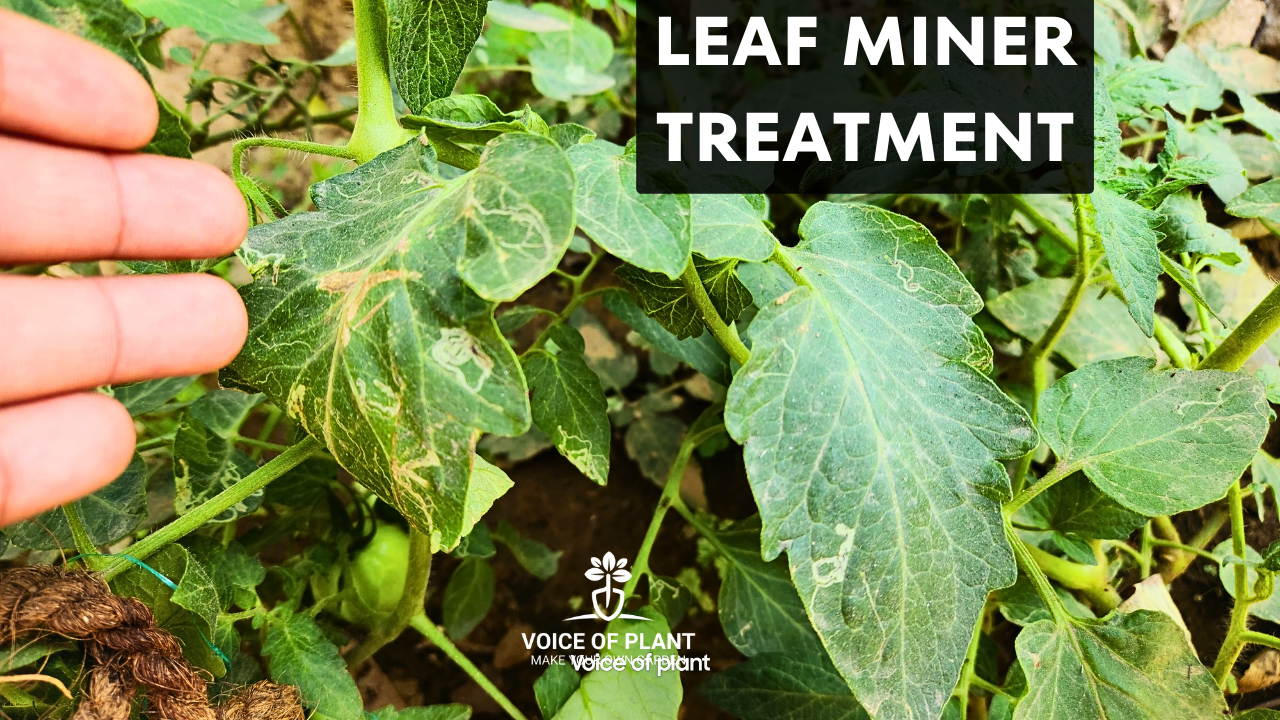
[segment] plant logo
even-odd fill
[[[604,586],[593,591],[592,596],[593,613],[566,618],[565,621],[578,620],[600,619],[608,622],[618,618],[648,621],[647,617],[623,613],[626,597],[622,587],[615,587],[614,583],[624,584],[632,578],[631,572],[625,569],[627,558],[617,558],[610,552],[606,552],[602,558],[591,558],[592,567],[585,572],[585,576],[592,581],[604,581]],[[606,612],[615,594],[617,598],[616,606],[611,613]]]

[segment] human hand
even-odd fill
[[[11,265],[97,259],[172,259],[213,257],[233,251],[246,233],[247,216],[236,186],[217,169],[189,160],[128,153],[149,143],[157,124],[156,102],[144,78],[124,61],[104,49],[8,11],[0,10],[0,264]],[[117,477],[129,463],[136,438],[131,419],[120,403],[87,389],[103,385],[212,371],[232,360],[245,339],[248,318],[237,293],[227,282],[209,275],[144,276],[70,279],[0,275],[0,525],[9,524],[91,492]]]

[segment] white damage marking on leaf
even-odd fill
[[[369,394],[364,378],[358,376],[355,381],[355,392],[357,399],[361,405],[373,408],[383,415],[393,418],[399,414],[401,403],[400,398],[391,387],[378,378],[373,379],[373,388],[384,397],[385,401],[380,401]]]
[[[856,532],[843,523],[838,523],[835,529],[836,534],[844,538],[836,556],[820,559],[813,562],[812,569],[815,583],[820,587],[829,586],[844,579]],[[830,570],[823,569],[825,565],[830,565]]]
[[[782,295],[775,300],[775,305],[781,306],[796,292],[796,288],[793,288]]]
[[[307,389],[306,385],[300,384],[296,384],[291,388],[286,405],[286,411],[289,417],[294,418],[301,418],[303,410],[305,395]]]
[[[340,310],[344,320],[339,341],[340,346],[347,346],[350,342],[351,329],[364,325],[389,299],[389,295],[378,303],[361,317],[357,318],[364,300],[372,289],[381,284],[397,280],[416,280],[421,278],[420,273],[400,270],[386,270],[370,273],[364,270],[334,272],[320,277],[317,283],[318,289],[337,294],[344,294],[345,298],[334,310]]]
[[[462,328],[442,328],[440,338],[431,346],[431,355],[434,360],[454,374],[460,383],[474,392],[479,392],[492,372],[495,363],[480,347],[473,337]],[[479,377],[472,383],[463,370],[463,366],[470,362],[479,370]]]

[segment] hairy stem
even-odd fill
[[[801,274],[799,270],[785,254],[781,245],[778,245],[768,260],[782,268],[797,285],[803,287],[812,287],[808,280]]]
[[[977,619],[968,649],[961,669],[960,678],[953,695],[957,698],[960,705],[958,717],[967,718],[969,714],[970,687],[975,675],[975,665],[983,629],[991,605],[989,600],[983,607]]]
[[[1053,469],[1037,482],[1018,493],[1014,498],[1004,505],[1004,513],[1006,517],[1012,517],[1014,513],[1035,497],[1080,468],[1076,464],[1064,463],[1058,463]]]
[[[1187,369],[1192,367],[1192,359],[1190,351],[1169,326],[1168,321],[1161,316],[1155,315],[1154,335],[1160,346],[1169,357],[1171,362],[1175,367]]]
[[[1078,253],[1078,244],[1052,222],[1046,218],[1020,195],[1013,194],[1006,196],[1018,211],[1025,217],[1041,232],[1056,242],[1064,249],[1074,254]]]
[[[515,720],[528,720],[515,706],[447,637],[425,614],[419,614],[410,621],[409,625],[420,632],[426,639],[438,647],[473,680],[500,706]]]
[[[95,567],[99,559],[95,557],[98,552],[87,531],[75,502],[71,501],[61,506],[69,526],[77,552],[82,556],[85,564],[90,567]]]
[[[1031,548],[1019,538],[1011,524],[1006,520],[1004,524],[1005,535],[1013,551],[1018,565],[1031,581],[1042,601],[1059,627],[1065,626],[1070,617],[1042,569],[1031,552]]]
[[[631,597],[642,575],[650,573],[648,562],[653,546],[667,511],[678,498],[682,478],[693,451],[705,441],[725,430],[722,422],[686,435],[681,444],[675,459],[669,471],[665,484],[642,543],[632,567],[631,576],[623,587],[624,601]]]
[[[1241,562],[1236,562],[1234,566],[1234,578],[1235,600],[1226,637],[1220,649],[1212,670],[1212,676],[1220,688],[1226,687],[1230,672],[1245,644],[1243,635],[1247,630],[1248,610],[1250,603],[1250,596],[1248,584],[1248,567]],[[1242,562],[1245,558],[1247,546],[1245,536],[1243,513],[1243,499],[1238,483],[1233,483],[1228,491],[1227,498],[1232,530],[1232,545],[1233,555]]]
[[[1275,649],[1280,649],[1280,638],[1259,632],[1246,630],[1241,634],[1241,640],[1247,643],[1258,644]]]
[[[1229,509],[1219,509],[1202,525],[1199,531],[1188,542],[1189,547],[1201,550],[1207,547],[1230,518]],[[1176,555],[1161,572],[1166,584],[1171,583],[1188,569],[1196,556],[1190,553],[1183,552]]]
[[[480,155],[457,144],[444,137],[427,132],[426,135],[435,151],[438,160],[452,166],[466,170],[473,170],[479,167],[480,161]]]
[[[749,350],[718,314],[697,273],[691,257],[681,277],[685,288],[703,317],[704,323],[713,336],[733,360],[744,366],[750,357]]]
[[[414,618],[424,613],[424,603],[432,562],[432,555],[429,535],[411,527],[409,537],[409,554],[404,589],[391,616],[377,625],[364,640],[349,652],[346,659],[349,667],[355,669],[372,657],[377,651],[397,638],[410,624]]]
[[[1239,370],[1244,363],[1280,326],[1280,284],[1271,291],[1229,335],[1198,365],[1197,369],[1214,369],[1232,371]]]
[[[1067,588],[1081,591],[1094,605],[1108,612],[1120,604],[1120,597],[1109,581],[1107,564],[1103,562],[1093,566],[1082,565],[1053,555],[1031,545],[1026,545],[1027,552],[1041,570],[1050,578]]]
[[[311,436],[307,436],[278,456],[196,508],[126,549],[123,553],[139,560],[145,559],[167,545],[185,536],[251,495],[313,455],[324,450],[323,443]],[[103,572],[103,579],[109,581],[134,565],[128,561],[120,560]]]
[[[384,4],[381,0],[354,0],[353,7],[357,48],[357,69],[359,110],[353,132],[347,147],[357,161],[363,164],[381,153],[401,145],[413,135],[399,125],[394,105],[389,66],[389,55],[386,36],[387,20]]]

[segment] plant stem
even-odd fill
[[[647,531],[632,567],[631,576],[623,587],[624,602],[631,597],[642,575],[650,573],[648,562],[652,548],[667,511],[678,497],[682,478],[693,451],[705,441],[725,430],[722,422],[697,432],[687,434],[683,440],[670,470]]]
[[[438,160],[452,166],[465,170],[473,170],[479,167],[480,161],[480,155],[457,144],[446,138],[427,132],[426,135],[435,151]]]
[[[380,649],[397,638],[410,625],[414,618],[423,615],[425,596],[429,579],[432,559],[429,535],[411,526],[409,538],[409,554],[404,589],[391,616],[373,628],[367,637],[348,653],[346,660],[349,668],[356,669],[369,659]]]
[[[1263,645],[1275,649],[1280,649],[1280,638],[1259,632],[1246,630],[1242,633],[1241,638],[1243,642]]]
[[[1175,334],[1172,328],[1168,326],[1168,321],[1161,316],[1155,315],[1154,332],[1155,338],[1163,350],[1169,357],[1172,364],[1176,367],[1186,369],[1192,367],[1192,360],[1190,352],[1186,346]]]
[[[1025,217],[1041,232],[1059,244],[1066,250],[1074,254],[1078,254],[1078,244],[1025,200],[1021,195],[1012,194],[1006,196],[1018,211]]]
[[[1120,596],[1110,584],[1107,565],[1103,561],[1094,566],[1086,566],[1053,555],[1031,545],[1026,545],[1027,552],[1041,570],[1049,577],[1057,581],[1065,587],[1083,592],[1088,599],[1097,606],[1108,612],[1116,607],[1120,602]]]
[[[1032,499],[1078,469],[1077,464],[1067,463],[1058,463],[1053,469],[1037,482],[1021,491],[1014,498],[1004,505],[1004,513],[1006,517],[1012,517],[1014,513]]]
[[[703,317],[704,323],[713,336],[733,360],[744,366],[750,357],[750,352],[737,336],[718,314],[697,273],[691,257],[681,277],[686,290]]]
[[[1240,561],[1234,564],[1235,605],[1232,610],[1228,631],[1214,664],[1212,671],[1213,678],[1221,689],[1226,687],[1228,677],[1245,643],[1243,635],[1247,630],[1248,610],[1250,603],[1248,581],[1248,568]],[[1239,484],[1234,482],[1228,490],[1227,498],[1232,530],[1232,549],[1235,557],[1243,562],[1246,554],[1246,544],[1243,514],[1243,501]]]
[[[1150,543],[1155,547],[1163,547],[1176,549],[1194,556],[1199,556],[1218,564],[1221,564],[1221,559],[1202,549],[1182,543],[1155,538],[1153,538]]]
[[[89,535],[74,501],[62,505],[62,509],[67,521],[78,553],[84,557],[84,561],[87,566],[93,567],[95,563],[89,562],[98,552]]]
[[[237,435],[234,439],[235,442],[257,449],[281,452],[289,448],[289,446],[272,443],[253,438]]]
[[[1280,285],[1277,285],[1223,341],[1198,365],[1197,369],[1215,369],[1231,371],[1237,371],[1244,363],[1280,326]]]
[[[782,245],[777,245],[774,250],[773,253],[768,260],[782,268],[798,286],[805,287],[812,287],[808,280],[801,275],[798,269],[785,254]]]
[[[361,163],[367,162],[383,152],[399,146],[413,135],[400,126],[395,111],[388,58],[389,54],[386,37],[387,17],[382,0],[354,0],[353,7],[357,48],[357,69],[359,110],[353,132],[347,146],[354,159]]]
[[[1202,526],[1195,536],[1188,541],[1188,546],[1202,551],[1213,539],[1227,522],[1230,516],[1229,510],[1219,508]],[[1170,562],[1167,568],[1162,569],[1161,573],[1165,580],[1166,584],[1171,583],[1190,567],[1195,555],[1184,553],[1179,553]]]
[[[122,553],[139,560],[143,560],[167,545],[187,535],[224,511],[251,495],[313,455],[323,451],[324,445],[312,436],[307,436],[284,452],[204,503],[128,548]],[[103,579],[109,581],[135,565],[123,560],[117,562],[103,573]]]
[[[425,614],[420,614],[411,619],[409,625],[420,632],[425,638],[438,647],[491,697],[499,705],[515,720],[528,720],[505,695],[494,686],[489,680],[446,636]]]
[[[953,694],[958,700],[960,706],[958,716],[960,718],[967,718],[971,683],[975,675],[974,668],[982,634],[982,629],[991,603],[987,602],[983,607],[977,619],[968,649],[961,669],[959,682]]]
[[[1030,551],[1030,547],[1019,538],[1010,523],[1006,520],[1004,524],[1005,535],[1013,551],[1018,565],[1031,581],[1042,601],[1050,612],[1056,625],[1063,627],[1070,621],[1070,617],[1045,574]]]

